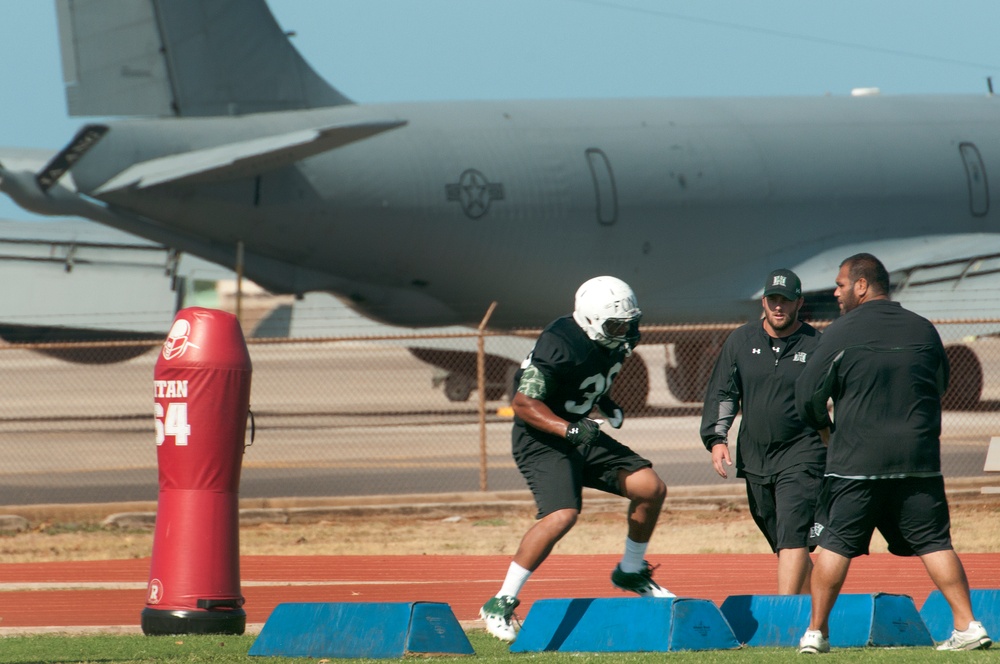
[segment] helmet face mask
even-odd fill
[[[588,280],[578,289],[575,300],[574,319],[592,340],[608,348],[616,349],[624,346],[626,353],[630,353],[640,339],[638,326],[642,314],[633,291],[626,283],[614,277],[604,276]]]
[[[612,318],[606,319],[602,325],[602,331],[604,336],[609,339],[627,340],[633,337],[639,338],[638,324],[642,314],[632,319]]]

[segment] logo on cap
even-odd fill
[[[801,297],[801,282],[795,273],[786,269],[773,270],[765,282],[764,297],[774,294],[780,295],[790,300],[794,300]]]

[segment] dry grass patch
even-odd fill
[[[242,555],[513,555],[523,533],[535,522],[533,507],[481,507],[472,504],[458,508],[443,508],[419,515],[399,515],[390,511],[373,515],[349,514],[309,522],[256,524],[240,528],[240,547]],[[106,528],[93,523],[49,523],[38,524],[25,532],[0,535],[0,563],[142,558],[151,555],[153,530]],[[666,509],[650,547],[650,554],[747,553],[769,553],[769,549],[743,505],[727,505]],[[576,526],[557,546],[555,554],[609,554],[621,552],[626,533],[624,504],[586,507]],[[1000,505],[987,501],[955,501],[952,506],[952,533],[958,553],[1000,553]],[[886,552],[884,541],[876,534],[871,547],[872,552]]]

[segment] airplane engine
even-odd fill
[[[643,359],[638,354],[634,354],[625,359],[621,373],[612,385],[611,395],[613,400],[620,405],[627,415],[633,415],[642,410],[647,406],[650,387],[649,371]]]
[[[442,388],[447,399],[453,402],[463,402],[468,400],[478,386],[476,353],[469,351],[446,350],[434,348],[410,347],[409,351],[418,359],[439,368],[433,380],[433,386]],[[642,358],[637,353],[626,359],[622,371],[613,384],[611,397],[628,413],[636,413],[646,407],[649,393],[649,372]],[[513,378],[520,364],[511,359],[487,353],[485,369],[485,397],[487,401],[509,401],[512,396]]]
[[[948,389],[942,398],[942,407],[947,410],[973,410],[979,406],[983,391],[984,379],[982,364],[973,350],[966,345],[950,345],[945,348],[950,367],[950,379]]]
[[[0,339],[11,344],[52,344],[44,347],[32,348],[35,352],[64,361],[80,364],[111,364],[127,361],[140,356],[156,347],[155,341],[162,340],[162,336],[144,335],[133,333],[119,333],[103,330],[99,331],[58,327],[24,326],[2,325],[0,329]],[[92,344],[86,342],[116,342],[112,344]]]
[[[699,331],[681,333],[671,333],[668,348],[668,360],[665,368],[667,385],[670,391],[678,401],[699,403],[703,401],[710,376],[723,343],[731,331],[731,329]]]

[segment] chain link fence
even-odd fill
[[[537,331],[500,335],[472,332],[465,334],[351,337],[315,339],[247,339],[253,366],[251,400],[253,440],[248,432],[242,470],[240,496],[263,499],[524,490],[524,484],[511,458],[509,398],[513,373],[532,345]],[[158,489],[152,382],[159,342],[0,345],[0,428],[4,450],[0,478],[0,505],[156,501]],[[614,396],[626,409],[626,423],[615,436],[649,458],[671,487],[713,487],[725,482],[716,476],[698,435],[704,386],[719,346],[735,325],[643,328],[643,341],[614,386]],[[946,398],[942,449],[945,476],[992,483],[983,466],[991,437],[1000,433],[1000,337],[992,336],[1000,321],[938,323],[952,360],[952,387]]]

